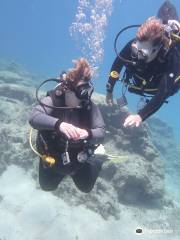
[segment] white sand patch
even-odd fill
[[[0,239],[7,240],[70,240],[95,240],[99,239],[108,240],[137,240],[141,239],[152,240],[158,239],[159,240],[171,239],[176,240],[175,235],[159,234],[154,234],[150,233],[139,236],[135,234],[135,229],[141,226],[139,222],[142,222],[147,213],[143,215],[142,211],[139,211],[139,214],[130,207],[121,206],[121,219],[117,221],[110,219],[106,221],[99,215],[83,206],[75,207],[69,205],[59,198],[48,192],[45,192],[39,189],[36,189],[36,184],[29,174],[22,169],[15,166],[10,166],[0,179],[1,190],[0,194],[2,198],[0,205]]]
[[[107,227],[107,223],[97,214],[81,206],[79,207],[72,207],[68,205],[63,201],[50,193],[39,190],[35,188],[36,184],[32,179],[30,175],[20,168],[14,166],[10,166],[0,179],[0,185],[4,187],[1,190],[1,195],[3,199],[0,205],[0,238],[4,238],[10,240],[26,240],[39,239],[48,240],[52,238],[54,240],[64,239],[68,240],[77,239],[91,239],[104,238],[104,233],[108,239],[111,239],[111,232]]]

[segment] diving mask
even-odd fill
[[[92,93],[94,89],[92,84],[89,82],[80,82],[75,86],[77,87],[70,88],[73,90],[67,89],[65,92],[65,100],[66,106],[71,107],[76,107],[83,106],[81,107],[86,108],[90,106],[90,100]]]
[[[77,97],[78,98],[82,100],[88,100],[90,99],[93,92],[94,88],[90,81],[86,82],[84,81],[80,81],[76,86],[74,90]]]
[[[132,51],[133,57],[138,59],[139,60],[143,60],[145,62],[150,62],[155,59],[160,50],[162,46],[162,44],[155,45],[154,46],[152,42],[148,41],[143,41],[141,42],[137,40],[138,41],[134,41],[131,46],[132,47]]]

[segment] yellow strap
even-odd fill
[[[157,91],[159,89],[143,89],[143,91],[148,91],[146,92],[150,91],[149,92],[153,91]],[[141,88],[134,86],[131,85],[130,87],[138,90],[141,90]]]
[[[171,32],[171,37],[173,40],[180,41],[180,36],[176,34],[172,33]]]
[[[180,75],[175,79],[174,83],[178,82],[180,79]]]
[[[159,89],[143,89],[143,91],[149,92],[153,91],[157,91]],[[130,85],[130,87],[138,90],[141,90],[141,88],[133,85]],[[177,83],[180,79],[180,74],[174,81],[174,83]]]

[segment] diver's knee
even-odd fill
[[[48,191],[52,191],[56,190],[58,186],[54,186],[46,185],[40,183],[39,185],[40,185],[41,190],[48,192]]]
[[[77,186],[76,184],[76,186],[81,192],[86,193],[90,193],[92,190],[94,186],[94,183],[93,185],[87,186]]]
[[[81,192],[86,193],[90,193],[92,189],[93,188],[89,189],[79,189]]]

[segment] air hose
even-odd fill
[[[56,160],[54,160],[56,159],[48,155],[44,154],[43,155],[38,152],[34,147],[32,143],[32,136],[33,128],[30,128],[29,137],[29,143],[31,148],[34,153],[40,157],[43,161],[51,166],[52,166],[54,165]]]

